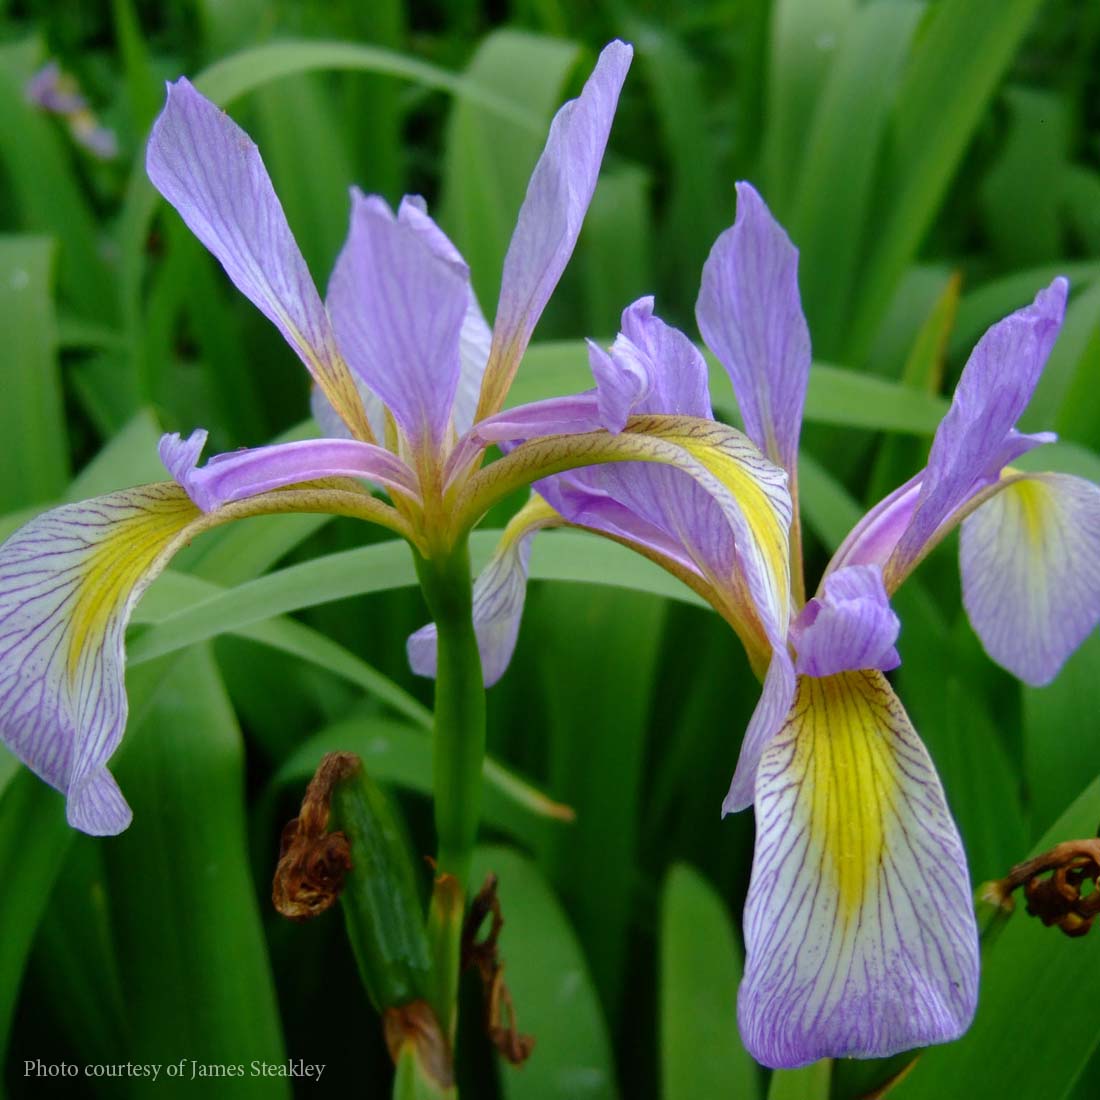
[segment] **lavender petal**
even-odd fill
[[[38,775],[67,795],[67,818],[74,827],[96,836],[121,832],[130,823],[130,810],[106,766],[122,737],[127,715],[123,646],[126,624],[137,600],[175,552],[203,522],[199,512],[180,487],[167,483],[126,490],[48,511],[15,533],[0,549],[0,740]]]
[[[705,264],[695,315],[704,339],[729,373],[747,432],[762,452],[793,475],[797,465],[797,451],[810,362],[810,336],[800,301],[797,277],[798,253],[757,192],[747,183],[737,184],[737,215],[734,225],[719,236]]]
[[[802,677],[790,719],[762,756],[756,784],[757,841],[744,921],[747,961],[738,1001],[739,1028],[748,1050],[764,1065],[779,1068],[800,1066],[827,1057],[881,1057],[959,1037],[970,1024],[976,1007],[979,962],[977,933],[965,854],[933,765],[900,704],[880,672],[864,670],[820,679]]]
[[[821,677],[841,672],[875,669],[885,672],[900,665],[900,658],[894,644],[900,629],[900,622],[890,606],[880,567],[876,565],[846,566],[828,575],[824,583],[824,596],[811,599],[791,627],[791,640],[797,652],[796,671],[801,675]]]
[[[184,441],[177,432],[162,436],[159,448],[161,459],[171,474],[203,512],[210,512],[227,503],[279,488],[330,477],[364,478],[415,499],[419,496],[415,475],[401,459],[380,447],[355,440],[331,439],[307,440],[228,452],[211,457],[203,467],[197,467],[197,461],[207,434],[199,429]]]
[[[1048,473],[1005,480],[1005,487],[963,522],[960,543],[963,601],[972,626],[993,659],[1030,685],[1044,685],[1054,678],[1065,661],[1100,622],[1100,487],[1071,475]]]

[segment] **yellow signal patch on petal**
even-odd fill
[[[1100,622],[1100,487],[1083,479],[1060,473],[1025,474],[1007,470],[994,495],[963,521],[960,542],[960,562],[963,584],[963,601],[971,623],[991,657],[1030,685],[1043,685],[1053,679],[1066,659]]]
[[[825,1057],[880,1057],[957,1037],[968,1026],[977,1004],[978,940],[965,853],[928,754],[882,673],[873,670],[841,673],[821,678],[801,677],[790,716],[760,758],[755,791],[757,838],[744,924],[748,960],[737,1009],[743,1038],[756,1059],[772,1067],[798,1066]]]
[[[737,501],[759,550],[774,598],[776,620],[785,626],[790,614],[790,584],[789,537],[791,510],[785,477],[780,470],[765,458],[748,438],[722,425],[699,421],[688,432],[659,430],[653,433],[680,445],[716,477],[730,492]]]
[[[842,674],[823,678],[801,677],[793,720],[803,723],[795,742],[795,766],[807,776],[809,832],[821,838],[824,867],[839,898],[841,919],[850,920],[857,915],[882,857],[885,840],[885,822],[898,792],[893,762],[879,728],[890,715],[882,713],[883,701],[860,689],[864,684],[860,674]]]
[[[90,548],[74,598],[69,628],[68,671],[70,682],[76,681],[83,655],[91,648],[102,645],[112,618],[117,612],[118,607],[149,573],[167,546],[202,514],[180,487],[172,484],[145,488],[138,504],[137,489],[128,492],[132,509],[104,529],[104,536]],[[149,489],[161,490],[153,495]]]

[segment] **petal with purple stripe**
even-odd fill
[[[1049,473],[1019,477],[1006,476],[1003,489],[963,521],[960,544],[963,600],[971,623],[991,658],[1029,684],[1040,685],[1051,682],[1067,658],[1100,622],[1100,488],[1083,479],[1064,474]]]
[[[217,258],[234,284],[278,327],[346,423],[356,432],[369,430],[349,372],[340,355],[329,320],[254,142],[227,114],[195,90],[184,77],[168,86],[167,104],[155,123],[147,148],[146,169],[153,184],[177,210],[190,229]]]
[[[131,610],[146,587],[197,528],[209,524],[179,486],[168,483],[126,490],[45,513],[14,534],[0,549],[0,739],[44,780],[67,794],[68,821],[79,830],[97,835],[115,834],[128,827],[131,812],[106,766],[121,738],[128,715],[124,681],[124,632]]]
[[[554,117],[545,147],[531,177],[504,263],[500,296],[494,321],[492,350],[478,407],[478,418],[490,415],[502,407],[513,377],[536,325],[571,256],[594,191],[620,93],[633,53],[631,46],[615,40],[604,48],[580,96],[564,105]]]
[[[226,504],[280,488],[333,477],[363,478],[413,499],[419,498],[415,475],[401,459],[381,447],[356,440],[334,439],[305,440],[228,452],[211,457],[204,466],[198,467],[197,462],[206,438],[206,431],[198,430],[184,441],[177,432],[162,437],[159,448],[161,458],[168,470],[203,512],[210,512]]]
[[[744,736],[730,787],[722,805],[722,816],[742,810],[753,804],[756,793],[756,775],[763,753],[784,724],[789,714],[795,696],[796,680],[793,663],[784,645],[776,645],[773,650],[760,697]]]
[[[744,922],[747,962],[738,1000],[739,1025],[747,1047],[757,1060],[771,1067],[796,1067],[827,1057],[881,1057],[959,1037],[969,1026],[977,1004],[978,939],[965,854],[932,762],[882,673],[863,670],[822,678],[801,677],[792,714],[762,756],[756,782],[757,841]]]
[[[531,543],[537,531],[562,524],[562,518],[542,499],[534,495],[507,526],[492,557],[475,582],[473,592],[473,618],[485,687],[490,687],[503,677],[515,649],[526,592]],[[407,651],[411,668],[418,675],[432,677],[436,676],[438,635],[434,624],[428,624],[409,637]]]
[[[796,671],[801,675],[821,677],[840,672],[873,669],[885,671],[898,667],[900,660],[895,644],[900,628],[899,619],[892,609],[883,582],[881,569],[878,565],[848,566],[829,574],[824,580],[824,595],[810,600],[791,627],[791,640],[797,652]]]
[[[956,388],[951,407],[936,431],[912,516],[885,569],[887,586],[893,592],[899,580],[910,572],[950,515],[971,497],[976,487],[996,480],[1002,467],[1049,436],[1023,436],[1014,427],[1027,405],[1060,330],[1069,283],[1060,276],[1037,295],[1033,303],[992,326],[975,346]]]
[[[329,311],[341,346],[353,370],[385,404],[415,449],[438,450],[445,438],[460,377],[460,338],[470,299],[468,269],[437,228],[434,233],[425,227],[428,217],[416,204],[406,203],[396,218],[382,200],[354,191],[350,233],[334,269],[327,296]]]
[[[766,455],[794,476],[797,463],[797,451],[810,364],[810,336],[801,305],[797,278],[798,252],[751,184],[738,182],[736,223],[719,236],[705,264],[695,315],[703,338],[729,373],[748,435]]]

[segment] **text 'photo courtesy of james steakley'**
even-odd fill
[[[23,1076],[45,1082],[57,1079],[85,1078],[94,1081],[144,1079],[155,1082],[163,1075],[165,1079],[179,1080],[257,1078],[300,1078],[319,1082],[326,1067],[322,1064],[309,1064],[302,1060],[291,1060],[275,1064],[255,1060],[247,1064],[237,1063],[204,1063],[193,1059],[183,1058],[176,1062],[162,1063],[97,1063],[81,1064],[64,1062],[46,1063],[36,1059],[25,1060],[23,1064]]]

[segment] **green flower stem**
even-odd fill
[[[414,552],[417,570],[428,607],[438,631],[433,780],[435,818],[438,838],[437,885],[432,901],[428,930],[434,957],[438,987],[434,1008],[448,1035],[453,1039],[457,1013],[459,949],[469,870],[480,817],[481,780],[485,748],[485,698],[479,652],[472,617],[472,586],[468,548],[465,538],[445,556],[425,558]]]

